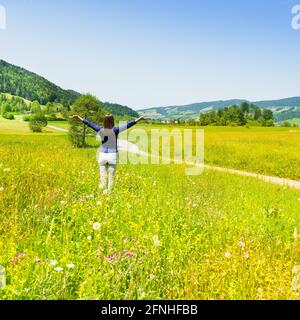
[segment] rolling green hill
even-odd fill
[[[20,97],[26,100],[28,103],[35,100],[39,101],[40,104],[45,105],[49,102],[55,102],[63,104],[65,107],[69,107],[81,94],[72,90],[65,90],[56,85],[44,78],[34,73],[17,66],[11,64],[0,59],[0,94],[4,93],[9,96],[13,96]],[[138,113],[126,106],[105,102],[104,105],[106,111],[120,117],[137,117]]]
[[[42,104],[46,104],[48,102],[57,102],[61,103],[66,106],[71,105],[74,101],[80,94],[74,91],[70,90],[65,90],[54,84],[42,77],[32,72],[26,70],[20,67],[10,64],[0,59],[0,93],[8,93],[12,95],[21,97],[27,100],[33,101],[36,100]]]
[[[138,112],[137,112],[126,106],[121,105],[117,104],[109,103],[110,102],[106,102],[102,104],[104,107],[108,112],[120,117],[137,117],[139,116]]]
[[[203,102],[185,105],[175,106],[157,107],[138,110],[139,114],[143,115],[148,118],[166,120],[181,118],[187,119],[188,118],[198,118],[200,113],[204,113],[212,110],[221,109],[229,106],[235,104],[239,104],[248,100],[236,99],[230,100],[224,100],[207,102]],[[300,97],[295,97],[291,98],[277,100],[259,101],[251,102],[261,108],[270,108],[274,113],[275,119],[279,121],[283,120],[291,119],[296,117],[300,117]]]

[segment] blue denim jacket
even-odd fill
[[[120,133],[130,128],[136,124],[135,120],[128,122],[127,125],[126,125],[115,127],[111,129],[106,129],[103,127],[97,125],[88,121],[87,119],[83,119],[83,123],[90,127],[91,128],[99,134],[101,138],[102,144],[100,148],[100,152],[105,153],[116,153],[118,152],[117,141],[119,133]]]

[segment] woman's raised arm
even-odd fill
[[[90,122],[86,119],[85,119],[78,115],[74,115],[69,118],[71,118],[76,120],[80,120],[81,121],[95,131],[98,132],[100,131],[102,127],[95,124],[91,122]]]
[[[130,128],[140,121],[144,120],[144,118],[142,115],[141,117],[137,118],[139,119],[133,120],[127,123],[127,125],[125,125],[117,127],[116,128],[117,133],[120,133]]]

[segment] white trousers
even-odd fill
[[[100,171],[101,182],[99,186],[99,188],[103,189],[107,189],[109,191],[111,190],[114,184],[114,179],[116,171],[117,163],[118,158],[117,153],[104,153],[100,152],[99,155],[98,160]]]

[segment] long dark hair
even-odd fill
[[[115,123],[113,115],[109,114],[111,115],[106,115],[104,118],[103,125],[105,129],[112,129],[114,127]]]

